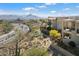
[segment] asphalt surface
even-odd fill
[[[12,30],[12,31],[8,33],[1,36],[0,37],[0,45],[5,45],[5,44],[10,42],[15,39],[16,34],[14,30]],[[22,31],[23,32],[28,32],[29,31],[29,27],[27,25],[19,24],[14,24],[15,30],[16,28]]]
[[[57,55],[64,56],[75,56],[75,55],[62,48],[56,45],[52,45],[48,48],[51,48],[49,49],[55,53],[52,55],[59,56]]]

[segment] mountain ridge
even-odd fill
[[[28,19],[40,19],[41,17],[35,15],[29,14],[27,15],[0,15],[0,20],[17,20],[18,18],[23,20]]]

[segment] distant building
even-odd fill
[[[75,30],[78,34],[79,32],[79,20],[76,20],[75,25]]]
[[[67,29],[75,30],[75,20],[73,19],[63,19],[63,24],[64,22],[63,26],[64,24],[64,29],[68,28]]]
[[[63,29],[64,27],[63,31],[67,33],[70,33],[70,38],[67,39],[63,38],[63,42],[67,45],[69,45],[69,42],[74,42],[76,45],[76,47],[79,47],[79,20],[73,19],[63,19]],[[69,30],[69,31],[66,32],[66,30],[65,29],[70,29]],[[70,30],[74,30],[72,31],[71,32]]]

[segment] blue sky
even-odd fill
[[[75,15],[79,15],[79,4],[77,3],[0,3],[0,14],[2,15],[3,14],[7,14],[20,15],[26,15],[30,13],[36,15],[43,17],[52,16],[66,16]]]

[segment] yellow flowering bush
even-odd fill
[[[61,34],[56,30],[50,30],[49,33],[50,36],[56,38],[61,37]]]

